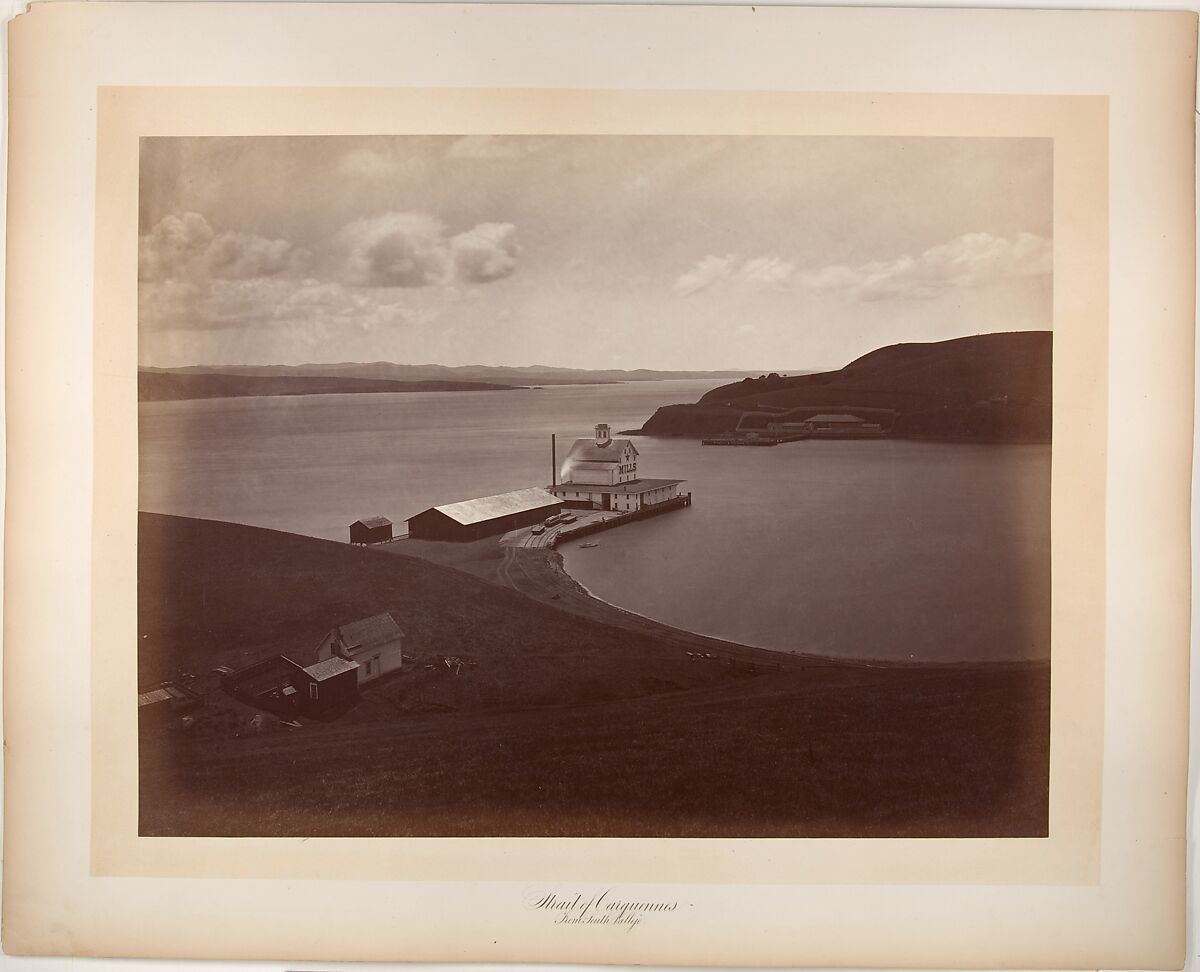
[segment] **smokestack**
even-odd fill
[[[555,434],[551,433],[552,474],[552,487],[557,485],[557,472],[556,457]]]

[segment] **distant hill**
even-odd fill
[[[287,396],[324,394],[515,390],[514,386],[479,382],[453,381],[393,381],[356,378],[287,375],[263,376],[202,372],[160,372],[141,370],[138,376],[138,401],[160,401],[259,396]]]
[[[328,364],[195,366],[179,368],[144,368],[144,372],[160,374],[218,373],[222,375],[356,378],[361,379],[414,381],[496,382],[508,385],[588,384],[677,379],[739,379],[762,371],[725,370],[721,371],[658,371],[645,369],[627,370],[614,369],[598,370],[576,369],[536,365],[520,367],[475,365],[454,367],[428,364],[412,365],[380,361],[368,363],[332,363]]]
[[[661,407],[641,428],[645,434],[708,434],[767,426],[767,421],[799,421],[824,410],[850,411],[882,424],[894,435],[984,441],[1050,442],[1051,436],[1052,370],[1052,334],[1048,330],[986,334],[933,343],[898,344],[870,352],[837,371],[782,377],[774,374],[725,385],[706,393],[697,404]]]

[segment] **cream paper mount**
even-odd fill
[[[1050,967],[1172,967],[1182,956],[1193,261],[1192,131],[1195,19],[1192,15],[797,9],[64,3],[37,6],[12,26],[8,386],[10,462],[5,679],[6,780],[5,949],[19,953],[248,959],[617,962],[669,964]],[[407,134],[777,134],[1032,137],[1054,142],[1054,382],[1052,710],[1048,838],[872,840],[149,838],[138,836],[136,660],[138,141],[146,136]],[[41,509],[77,524],[71,544],[45,545]],[[325,921],[331,901],[354,900],[359,935]],[[555,918],[591,909],[640,921],[564,924]],[[64,664],[45,665],[47,638],[59,645]]]

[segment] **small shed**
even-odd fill
[[[369,544],[390,541],[393,537],[393,525],[391,520],[383,516],[372,516],[355,521],[349,527],[350,542],[356,544]]]
[[[291,681],[296,690],[296,705],[303,714],[312,717],[319,717],[339,713],[355,703],[359,697],[358,684],[358,663],[335,655],[304,668],[293,662],[295,669],[291,677]]]

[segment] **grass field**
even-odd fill
[[[1037,836],[1047,832],[1049,670],[1045,665],[867,666],[772,653],[678,632],[573,594],[546,559],[517,561],[485,547],[458,565],[481,575],[401,555],[333,543],[237,525],[141,514],[139,546],[139,684],[283,653],[306,661],[330,626],[390,609],[407,634],[405,669],[367,689],[359,706],[339,721],[249,734],[228,711],[216,732],[145,731],[141,744],[140,831],[147,835]],[[447,655],[465,661],[457,675],[442,663]]]

